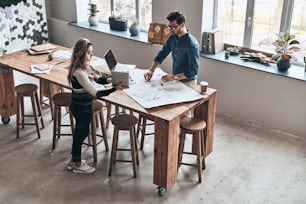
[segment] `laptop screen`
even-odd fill
[[[110,70],[113,70],[117,63],[117,62],[113,54],[111,48],[104,57],[107,64]]]

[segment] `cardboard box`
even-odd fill
[[[164,44],[168,38],[170,34],[170,31],[167,25],[158,23],[150,23],[150,25],[148,35],[148,41],[155,44]]]

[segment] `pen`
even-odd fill
[[[69,60],[63,60],[55,64],[55,66],[66,62]]]

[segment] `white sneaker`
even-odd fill
[[[75,164],[73,167],[73,172],[76,173],[89,174],[95,172],[95,167],[89,166],[84,159],[84,161],[83,161],[82,159],[81,164],[82,165],[78,166]]]
[[[70,160],[67,165],[66,167],[68,171],[72,171],[75,165],[75,162],[73,162]],[[81,161],[86,163],[86,160],[81,160]]]

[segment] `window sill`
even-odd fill
[[[303,66],[291,65],[288,71],[284,72],[279,72],[275,64],[265,65],[258,63],[245,61],[240,59],[240,55],[235,56],[231,55],[228,60],[224,58],[225,52],[226,51],[222,51],[216,54],[207,54],[201,53],[201,57],[219,61],[221,62],[228,63],[239,66],[269,73],[274,74],[281,76],[299,80],[306,81],[306,73]],[[110,35],[135,41],[148,44],[153,44],[147,41],[148,32],[139,32],[139,36],[130,36],[129,31],[116,31],[110,29],[109,24],[105,23],[99,23],[98,26],[90,26],[88,22],[84,22],[77,23],[73,22],[70,22],[69,25],[104,33]]]
[[[222,62],[240,66],[246,68],[262,71],[273,74],[279,75],[281,76],[299,80],[306,81],[306,75],[305,68],[302,66],[294,65],[292,64],[290,68],[286,72],[282,72],[278,71],[276,64],[264,65],[256,62],[252,62],[246,61],[240,59],[241,54],[237,55],[230,55],[229,59],[225,59],[225,51],[222,51],[216,54],[207,54],[201,53],[202,57]]]
[[[96,26],[90,26],[88,22],[86,21],[87,22],[82,22],[78,23],[74,22],[70,22],[69,25],[70,25],[87,29],[95,31],[100,32],[114,36],[115,36],[128,39],[131,40],[148,44],[153,44],[149,42],[148,41],[148,33],[146,32],[142,32],[140,31],[138,36],[131,36],[127,28],[127,31],[119,31],[111,30],[109,24],[105,23],[100,23]]]

